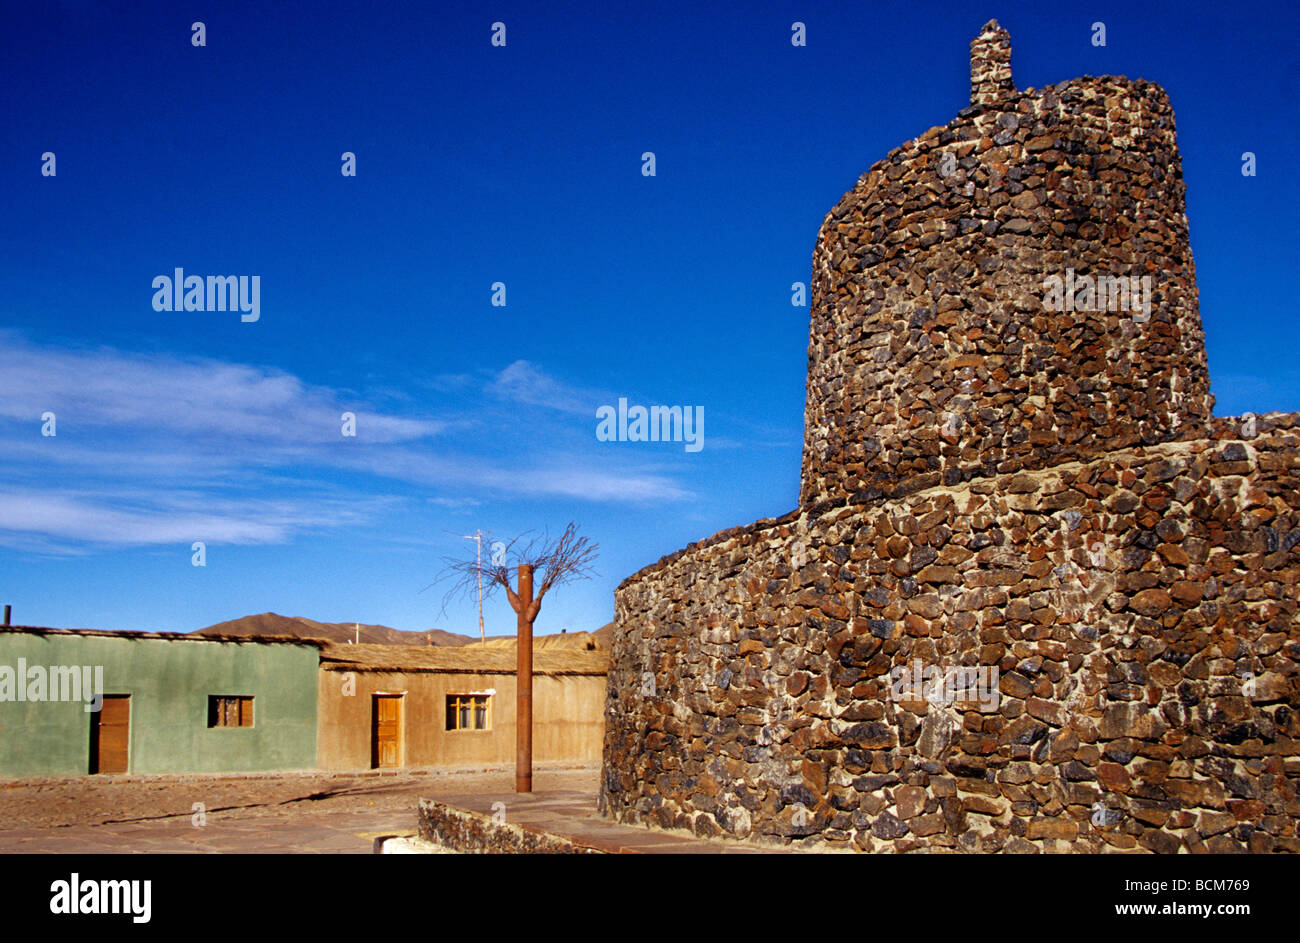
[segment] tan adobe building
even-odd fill
[[[516,655],[513,648],[445,647],[329,643],[322,649],[318,682],[318,767],[324,769],[343,770],[512,763],[516,747]],[[604,733],[603,715],[608,657],[603,651],[535,651],[534,656],[534,761],[599,764]]]

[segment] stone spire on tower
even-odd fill
[[[996,19],[992,19],[982,27],[980,34],[970,43],[971,59],[971,104],[990,104],[1015,93],[1010,64],[1011,46],[1008,32],[1002,29]]]

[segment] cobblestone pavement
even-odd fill
[[[372,853],[374,836],[413,832],[416,827],[416,803],[421,796],[495,794],[513,790],[513,768],[453,771],[423,770],[377,773],[302,773],[113,777],[0,782],[0,853]],[[599,781],[597,768],[534,768],[534,790],[576,790],[594,795]]]

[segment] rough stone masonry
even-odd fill
[[[971,45],[971,106],[875,163],[825,218],[815,247],[800,507],[787,515],[718,533],[633,574],[618,587],[599,807],[616,820],[832,851],[1299,851],[1297,661],[1300,657],[1300,414],[1214,418],[1172,109],[1159,85],[1117,77],[1075,79],[1036,91],[1014,89],[1008,35],[992,20]],[[1107,304],[1058,311],[1043,303],[1047,279],[1150,276],[1150,318]],[[996,698],[976,700],[893,690],[890,676],[919,669],[978,669],[996,680]]]

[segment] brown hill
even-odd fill
[[[288,636],[326,639],[338,642],[353,642],[357,637],[355,623],[324,623],[302,617],[291,617],[268,612],[210,625],[191,634],[222,636]],[[400,630],[381,625],[359,624],[361,644],[440,646],[461,646],[480,643],[478,637],[433,629],[422,632]],[[534,648],[542,650],[608,650],[612,622],[594,633],[576,632],[534,636]],[[513,649],[516,643],[515,635],[487,637],[486,647]]]
[[[279,635],[320,638],[343,642],[356,640],[357,630],[354,623],[325,623],[301,617],[290,617],[268,612],[219,623],[199,630],[192,634],[207,635],[248,636]],[[361,643],[423,645],[458,646],[478,641],[472,637],[435,629],[422,632],[404,631],[381,625],[359,624],[359,630]]]

